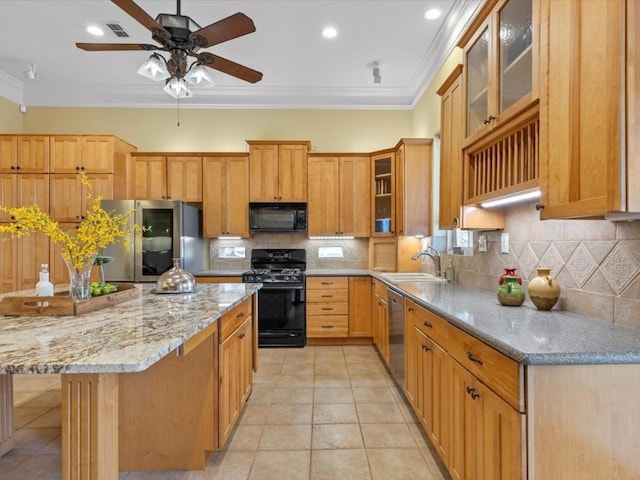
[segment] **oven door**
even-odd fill
[[[258,322],[259,346],[304,346],[306,341],[306,323],[305,290],[304,284],[273,283],[265,283],[258,293]]]

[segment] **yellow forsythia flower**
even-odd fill
[[[102,249],[111,244],[129,244],[132,232],[127,228],[130,212],[125,215],[107,212],[100,207],[101,196],[93,199],[84,219],[73,234],[64,230],[54,221],[38,205],[24,206],[12,208],[0,206],[0,210],[9,214],[14,220],[8,224],[0,224],[0,234],[8,234],[18,238],[32,233],[41,232],[48,236],[53,243],[60,244],[62,248],[62,254],[66,261],[75,268],[79,269],[86,265],[88,261]],[[80,180],[88,189],[87,198],[92,198],[91,185],[83,172]],[[140,227],[134,227],[134,231],[140,230]]]

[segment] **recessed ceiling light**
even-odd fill
[[[322,35],[326,38],[332,38],[336,37],[338,33],[336,29],[332,27],[327,27],[322,31]]]
[[[96,36],[103,36],[104,34],[103,30],[100,27],[91,25],[93,26],[87,26],[86,31],[90,34]]]
[[[426,19],[431,20],[436,19],[440,17],[442,12],[438,9],[431,9],[427,11],[426,10],[425,17]]]

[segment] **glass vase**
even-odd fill
[[[80,267],[72,262],[63,257],[69,273],[70,284],[69,285],[69,295],[74,301],[87,299],[91,297],[90,278],[96,255],[83,257]]]

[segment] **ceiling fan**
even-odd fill
[[[152,39],[161,45],[129,43],[76,43],[77,48],[87,51],[119,51],[136,50],[169,52],[170,57],[167,61],[161,56],[154,53],[148,61],[156,62],[155,68],[162,68],[166,75],[156,78],[138,71],[147,78],[181,80],[199,68],[198,74],[201,78],[209,74],[202,67],[211,68],[251,83],[256,83],[262,79],[262,73],[209,52],[199,52],[200,49],[209,47],[256,31],[253,21],[242,13],[237,13],[202,28],[188,16],[181,15],[180,0],[177,0],[177,14],[159,14],[155,20],[132,0],[110,0],[139,23],[151,31]],[[189,66],[189,57],[194,57],[195,61]],[[146,61],[141,70],[147,65]]]

